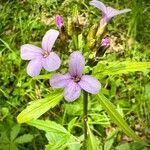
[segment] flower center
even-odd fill
[[[73,80],[77,83],[80,81],[80,77],[76,76],[72,78],[74,79]]]
[[[44,51],[43,56],[45,59],[49,54],[49,52],[48,51]]]

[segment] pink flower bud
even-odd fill
[[[110,46],[110,39],[108,37],[104,37],[106,38],[103,38],[101,42],[101,46],[105,47],[106,48]]]
[[[58,28],[59,29],[63,28],[61,27],[65,25],[64,24],[63,20],[61,16],[57,15],[55,18],[55,22]]]

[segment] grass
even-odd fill
[[[88,17],[89,20],[87,24],[91,27],[93,23],[99,23],[99,11],[94,8],[89,6],[89,1],[80,0],[76,1],[64,0],[66,1],[56,0],[25,0],[21,1],[17,0],[13,1],[6,1],[2,0],[0,3],[0,54],[0,132],[0,140],[4,142],[0,145],[0,149],[7,150],[12,143],[9,138],[12,131],[12,127],[17,124],[16,119],[17,115],[27,106],[28,102],[36,100],[40,98],[44,98],[50,91],[48,80],[48,76],[35,79],[33,79],[27,75],[26,70],[27,62],[21,60],[20,55],[20,46],[26,43],[32,43],[40,46],[42,38],[46,31],[52,28],[56,28],[54,20],[54,16],[58,14],[62,15],[65,21],[65,24],[68,24],[67,17],[73,17],[77,14],[83,14]],[[103,58],[104,60],[117,61],[129,60],[130,61],[149,61],[150,35],[150,23],[148,19],[150,14],[149,10],[150,6],[146,1],[138,0],[137,1],[131,0],[132,1],[124,0],[120,1],[116,0],[110,1],[107,0],[107,4],[113,7],[120,9],[127,7],[131,8],[132,12],[130,14],[114,18],[108,26],[108,34],[120,38],[117,42],[124,47],[117,52],[116,53],[117,46]],[[102,84],[105,88],[104,91],[112,102],[117,106],[119,111],[125,118],[125,119],[142,139],[150,140],[150,121],[149,123],[150,117],[150,84],[149,82],[150,78],[149,69],[144,72],[140,72],[125,74],[108,78],[102,79]],[[82,114],[81,108],[79,107],[81,102],[75,102],[75,105],[69,104],[63,101],[56,107],[45,114],[42,118],[49,118],[65,126],[71,122],[72,116],[76,117]],[[95,130],[94,134],[102,136],[101,142],[104,144],[107,136],[108,135],[105,128],[111,132],[110,125],[113,125],[110,119],[101,107],[97,107],[96,101],[89,102],[89,107],[90,121],[94,120],[98,124],[94,124]],[[47,142],[43,132],[27,125],[22,125],[19,135],[29,133],[34,136],[33,140],[29,141],[29,143],[19,144],[13,143],[14,149],[17,148],[20,150],[27,149],[43,149]],[[131,140],[120,133],[114,140],[113,148],[114,148],[123,143],[123,138],[126,143]],[[75,127],[71,131],[75,134],[79,134],[81,131],[81,124],[78,122]],[[60,49],[61,51],[65,50],[74,49],[74,48],[69,40],[67,49]],[[69,112],[71,107],[76,107],[75,112]],[[42,71],[43,75],[48,73],[46,71]],[[86,28],[82,31],[89,32]],[[97,112],[101,115],[96,116]]]

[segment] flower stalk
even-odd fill
[[[83,146],[83,150],[87,150],[87,130],[88,116],[87,112],[88,110],[88,93],[85,91],[84,90],[83,97],[83,125],[84,137]]]

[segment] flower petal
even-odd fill
[[[76,83],[74,81],[70,80],[69,84],[65,87],[64,96],[65,99],[69,102],[71,102],[75,100],[80,96],[81,90],[80,86]]]
[[[50,78],[49,82],[50,80],[50,85],[54,88],[62,88],[66,86],[67,84],[68,86],[68,82],[69,82],[71,78],[70,74],[63,75],[58,73],[59,74],[55,74]]]
[[[99,81],[95,78],[89,75],[83,75],[79,83],[78,83],[81,87],[83,89],[88,92],[93,94],[97,94],[100,90],[101,89],[101,85]]]
[[[30,61],[27,67],[27,71],[28,75],[32,76],[30,77],[35,77],[39,75],[42,68],[42,63],[41,59],[34,59]]]
[[[106,6],[101,2],[96,0],[92,0],[90,3],[90,5],[91,5],[99,9],[104,13],[106,13]]]
[[[21,48],[21,58],[24,60],[30,60],[34,59],[38,57],[41,57],[42,55],[42,51],[43,53],[42,49],[36,46],[29,44],[24,44],[26,45],[22,45]]]
[[[57,30],[51,29],[48,31],[47,31],[42,40],[42,46],[43,50],[45,50],[49,52],[50,52],[59,34],[59,32]]]
[[[73,52],[70,56],[69,63],[69,71],[72,76],[76,76],[81,77],[82,75],[85,64],[85,60],[81,53],[78,51]]]
[[[49,56],[45,58],[43,58],[43,60],[42,65],[44,69],[48,71],[52,71],[56,70],[60,67],[61,63],[61,61],[59,57],[56,53],[52,52],[50,52]]]
[[[128,9],[118,10],[111,7],[107,7],[107,14],[106,14],[108,18],[111,18],[120,14],[125,13],[131,11],[131,9]]]

